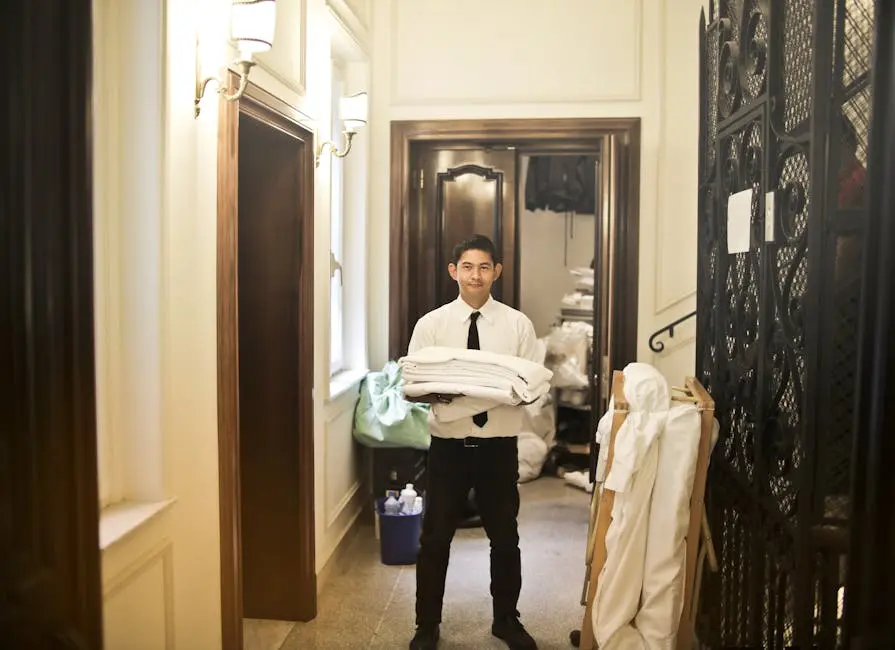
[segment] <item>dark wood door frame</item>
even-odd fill
[[[300,206],[301,256],[298,283],[299,297],[299,362],[296,369],[303,392],[295,397],[300,401],[299,466],[302,484],[301,499],[302,535],[296,542],[296,551],[303,560],[302,572],[307,610],[301,618],[308,621],[316,615],[316,577],[315,554],[313,403],[311,391],[313,384],[313,291],[314,133],[305,126],[304,115],[251,82],[244,96],[236,102],[220,101],[218,140],[217,269],[218,416],[221,559],[222,637],[224,650],[241,650],[243,643],[243,595],[242,591],[239,446],[238,343],[238,297],[237,293],[239,118],[241,112],[302,141],[301,166],[302,201]],[[230,88],[238,86],[238,77],[230,72]]]
[[[895,459],[895,442],[892,437],[892,422],[895,417],[895,357],[891,334],[895,325],[895,284],[893,280],[895,233],[891,215],[895,212],[895,195],[891,183],[895,170],[895,52],[895,5],[881,1],[875,5],[874,54],[872,76],[873,97],[868,168],[868,203],[864,241],[863,290],[860,305],[858,387],[854,419],[852,498],[849,520],[848,569],[846,588],[846,648],[892,648],[895,643],[895,591],[890,580],[895,563],[895,475],[891,470]]]
[[[0,648],[103,649],[103,636],[95,384],[92,149],[92,90],[92,3],[88,0],[64,2],[34,0],[4,5],[0,27],[4,53],[20,62],[7,70],[0,120],[5,169],[0,178],[0,259],[2,283],[0,290]]]
[[[460,120],[396,121],[391,124],[390,217],[390,253],[389,356],[394,359],[404,353],[411,334],[408,319],[409,226],[410,184],[410,147],[415,142],[443,142],[478,144],[501,143],[520,145],[575,145],[600,142],[607,135],[616,135],[621,147],[623,164],[618,177],[617,209],[620,215],[615,241],[615,295],[625,297],[618,302],[620,308],[613,316],[613,360],[620,366],[636,360],[639,245],[640,146],[641,118],[571,118],[566,119]]]

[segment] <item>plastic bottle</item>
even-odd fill
[[[412,483],[408,483],[405,488],[401,492],[401,511],[406,514],[411,514],[413,511],[414,502],[418,495],[417,494]]]
[[[400,513],[401,507],[401,503],[393,496],[389,496],[385,502],[383,508],[385,514],[392,515],[396,515]]]
[[[421,496],[417,496],[414,501],[412,512],[413,515],[421,514],[423,505]]]

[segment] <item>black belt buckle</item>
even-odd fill
[[[469,448],[474,448],[479,447],[479,442],[478,438],[471,436],[464,438],[463,443],[464,443],[464,447]]]

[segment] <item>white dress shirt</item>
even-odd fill
[[[536,334],[531,320],[520,312],[491,298],[477,311],[459,297],[456,300],[426,314],[416,323],[408,350],[410,354],[431,346],[466,348],[472,312],[479,311],[481,315],[476,322],[481,350],[520,357],[538,363],[543,361],[538,355]],[[478,427],[469,416],[450,422],[441,422],[435,416],[434,409],[430,411],[429,424],[431,435],[447,438],[516,436],[520,433],[523,422],[523,407],[504,405],[487,410],[488,420],[484,427]]]

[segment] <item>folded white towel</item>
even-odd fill
[[[436,347],[428,347],[399,360],[404,381],[404,392],[409,397],[438,394],[459,396],[449,404],[433,404],[433,413],[440,422],[451,422],[504,405],[514,406],[533,403],[549,391],[552,372],[540,364],[517,357],[476,350]]]
[[[511,405],[528,404],[532,403],[548,392],[551,386],[548,381],[535,386],[528,386],[519,381],[507,380],[502,382],[494,381],[489,385],[478,385],[469,381],[458,380],[446,381],[425,381],[405,383],[404,389],[405,395],[412,397],[434,394],[462,396],[491,400],[499,403]]]
[[[527,391],[525,397],[521,396],[512,389],[485,388],[447,382],[424,382],[404,386],[405,395],[410,398],[436,394],[457,396],[448,404],[437,403],[432,405],[432,409],[437,419],[442,422],[451,422],[480,413],[485,412],[497,406],[505,405],[514,406],[531,404],[550,391],[549,383],[543,384],[535,390]]]
[[[406,383],[437,381],[442,380],[481,386],[502,387],[501,379],[520,383],[524,386],[535,386],[551,380],[553,373],[541,364],[518,357],[477,350],[432,346],[418,351],[399,360],[403,378]]]

